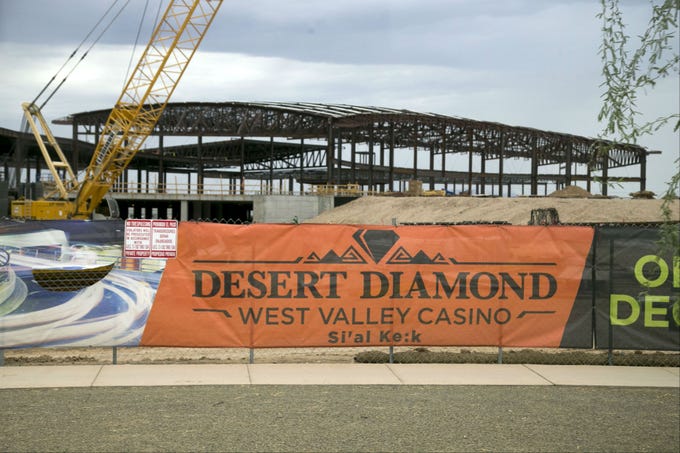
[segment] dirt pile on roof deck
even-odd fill
[[[568,186],[562,189],[555,191],[548,195],[549,197],[560,198],[587,198],[592,197],[592,194],[584,189],[577,186]]]
[[[495,198],[483,197],[394,197],[366,196],[321,214],[305,223],[361,224],[374,225],[392,225],[393,219],[398,223],[463,223],[486,222],[505,222],[515,225],[527,225],[531,217],[531,209],[546,208],[556,208],[561,223],[653,223],[662,222],[661,207],[663,200],[649,199],[570,198],[548,197]],[[680,222],[680,202],[671,204],[672,220]]]

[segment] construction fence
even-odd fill
[[[247,353],[247,360],[257,360],[259,351],[284,348],[357,348],[351,359],[361,362],[563,363],[678,366],[680,346],[680,259],[676,250],[662,246],[659,225],[580,225],[520,226],[498,225],[433,225],[383,226],[284,224],[235,225],[211,222],[181,222],[178,228],[176,259],[162,260],[128,258],[121,250],[126,227],[120,222],[68,222],[2,222],[0,231],[0,295],[0,349],[102,347],[238,348]]]

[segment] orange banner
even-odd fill
[[[413,226],[391,227],[344,225],[283,225],[261,224],[242,226],[186,222],[179,225],[177,259],[168,260],[141,342],[142,346],[227,347],[293,347],[314,346],[467,345],[545,347],[559,347],[574,304],[593,237],[592,227],[494,226]]]

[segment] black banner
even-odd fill
[[[595,347],[605,349],[680,350],[680,257],[677,251],[663,250],[659,243],[660,234],[658,228],[621,227],[598,227],[596,234],[594,277],[596,306]]]

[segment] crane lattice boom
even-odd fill
[[[44,199],[35,201],[19,200],[12,203],[12,217],[37,219],[89,219],[111,187],[121,175],[154,129],[173,92],[221,5],[222,0],[172,0],[166,10],[125,87],[109,116],[100,136],[83,181],[78,181],[60,149],[40,111],[39,107],[31,103],[23,105],[25,115],[56,183],[56,189]],[[47,144],[40,138],[43,133],[47,138]],[[59,169],[67,176],[62,179]]]
[[[170,3],[120,97],[112,110],[103,130],[89,166],[86,170],[84,181],[77,197],[74,218],[88,218],[125,169],[153,130],[188,64],[199,45],[221,4],[221,0],[197,0],[193,1],[174,1]]]

